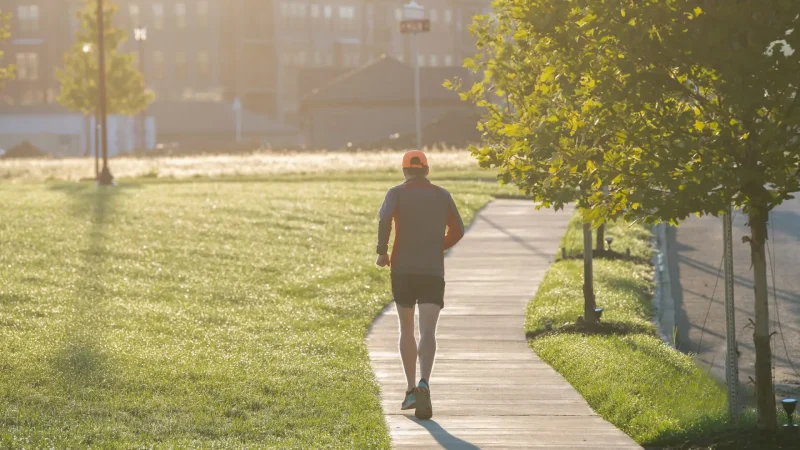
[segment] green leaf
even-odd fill
[[[694,127],[697,131],[702,132],[703,132],[706,126],[704,122],[698,120],[698,121],[695,122]]]

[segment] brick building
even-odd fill
[[[186,110],[185,121],[191,125],[193,110],[207,118],[224,117],[214,128],[214,146],[235,139],[232,104],[239,97],[253,127],[249,139],[272,144],[270,133],[279,132],[281,145],[291,145],[293,140],[287,138],[293,127],[297,135],[296,145],[303,144],[302,125],[299,113],[302,98],[312,89],[322,86],[344,73],[366,64],[384,54],[409,63],[410,49],[408,38],[398,32],[404,1],[392,0],[112,0],[120,7],[114,25],[129,31],[129,39],[122,50],[142,55],[146,83],[156,93],[156,102],[149,111],[154,117],[158,143],[164,135],[174,142],[195,145],[191,127],[164,115]],[[0,11],[12,13],[11,39],[2,44],[6,61],[17,65],[18,79],[8,82],[0,95],[0,121],[5,114],[24,113],[45,108],[52,112],[60,109],[55,101],[59,87],[54,73],[73,42],[77,25],[74,12],[84,4],[84,0],[0,0]],[[432,31],[420,36],[419,63],[424,67],[460,66],[462,59],[475,53],[474,42],[467,30],[473,15],[488,10],[489,0],[421,0],[431,21]],[[140,48],[134,40],[134,27],[147,27],[147,39]],[[207,120],[197,120],[198,127]]]

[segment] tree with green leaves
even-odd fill
[[[499,167],[502,180],[516,183],[546,207],[560,208],[576,199],[586,219],[597,224],[620,217],[632,220],[678,222],[693,214],[722,214],[731,203],[747,214],[756,299],[754,334],[756,353],[755,379],[759,427],[775,431],[776,413],[772,378],[766,266],[767,225],[770,211],[800,190],[800,110],[797,106],[800,83],[800,3],[795,0],[739,0],[734,4],[717,0],[495,0],[492,15],[477,18],[474,28],[480,53],[466,64],[486,77],[461,94],[486,110],[480,127],[486,134],[485,144],[471,149],[484,167]]]
[[[10,18],[10,14],[4,12],[0,9],[0,42],[4,41],[10,37],[9,27]],[[5,67],[0,67],[0,82],[11,78],[13,77],[14,70],[14,66],[7,66]],[[0,50],[0,62],[4,55],[4,51]],[[0,83],[0,88],[3,85]]]
[[[97,74],[98,70],[97,47],[98,38],[97,17],[97,2],[93,0],[86,0],[84,7],[77,12],[76,16],[80,25],[76,35],[76,41],[69,52],[64,55],[64,68],[57,70],[57,77],[62,86],[58,100],[65,108],[87,114],[94,114],[98,103],[98,89]],[[132,116],[144,110],[153,100],[153,94],[146,90],[143,74],[135,67],[133,55],[118,51],[127,38],[125,31],[111,26],[118,7],[109,0],[104,0],[103,7],[105,24],[104,34],[106,53],[106,69],[108,108],[108,113]]]

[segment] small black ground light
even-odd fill
[[[613,242],[613,237],[608,237],[605,239],[608,244],[608,250],[611,251],[611,246]]]
[[[783,426],[787,431],[797,432],[800,427],[795,423],[793,421],[793,413],[795,412],[797,404],[797,399],[791,398],[786,398],[781,401],[782,406],[785,411],[787,415],[787,424]]]

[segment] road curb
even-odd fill
[[[675,343],[673,335],[675,324],[675,305],[672,293],[672,284],[670,275],[669,252],[669,246],[667,236],[669,226],[664,223],[653,226],[653,242],[657,252],[653,259],[655,287],[655,294],[653,300],[653,320],[662,339],[673,348]]]

